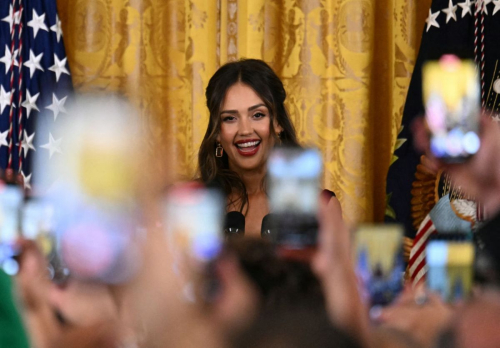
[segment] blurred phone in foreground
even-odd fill
[[[200,184],[192,182],[177,185],[171,188],[167,194],[163,208],[163,224],[166,230],[169,248],[173,255],[174,269],[179,277],[185,282],[183,292],[186,299],[192,302],[199,298],[208,303],[213,302],[220,290],[220,283],[216,274],[215,260],[221,254],[224,237],[224,224],[225,202],[222,194],[217,188],[208,188]]]
[[[426,260],[428,268],[426,283],[428,289],[439,294],[445,302],[456,302],[466,299],[471,293],[473,278],[474,248],[473,243],[469,240],[458,241],[440,240],[430,240],[426,248]]]
[[[69,270],[63,264],[57,240],[54,229],[54,208],[49,203],[38,197],[27,197],[21,209],[21,231],[23,238],[35,241],[48,263],[48,268],[50,279],[56,283],[61,283],[65,281],[69,275]]]
[[[202,262],[208,262],[215,259],[221,250],[223,238],[223,217],[225,204],[221,193],[217,190],[212,188],[208,188],[196,183],[187,183],[174,186],[168,193],[164,205],[164,225],[166,229],[169,244],[176,257],[182,254],[192,257],[196,260]]]
[[[394,299],[403,289],[403,277],[405,269],[402,244],[404,230],[401,225],[393,224],[382,224],[378,225],[362,225],[357,228],[354,234],[354,253],[353,253],[355,268],[361,288],[361,293],[363,298],[371,307],[376,306],[384,306],[390,304]]]
[[[21,251],[16,243],[19,238],[35,241],[40,250],[47,260],[50,279],[56,282],[60,282],[66,279],[69,273],[67,269],[62,266],[62,262],[56,247],[56,239],[51,227],[51,222],[52,212],[48,205],[41,200],[32,197],[24,198],[24,189],[18,185],[6,184],[0,187],[0,263],[3,270],[10,275],[15,275],[19,269],[19,264],[15,258]]]
[[[24,190],[20,186],[12,184],[3,184],[0,188],[0,266],[7,274],[12,275],[16,274],[18,272],[19,266],[14,257],[18,255],[20,251],[15,244],[20,237],[20,232],[19,228],[21,207],[24,199]]]
[[[316,245],[318,229],[317,214],[320,191],[320,176],[322,172],[322,159],[318,150],[310,148],[274,148],[268,160],[268,189],[270,209],[272,216],[272,222],[275,235],[272,239],[279,245],[299,249]]]
[[[479,119],[481,110],[480,101],[480,90],[475,65],[472,61],[460,60],[456,55],[445,55],[438,61],[431,61],[426,63],[423,68],[423,91],[427,124],[430,131],[430,150],[436,157],[449,162],[461,162],[477,152],[480,146],[480,140],[478,135],[479,127]]]

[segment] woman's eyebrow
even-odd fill
[[[238,114],[238,111],[236,110],[224,110],[219,113],[221,114],[227,113],[232,114]]]
[[[268,107],[264,104],[262,103],[251,106],[246,110],[251,111],[252,111],[260,107]],[[221,114],[227,113],[232,114],[238,114],[238,110],[224,110],[219,113]]]
[[[257,104],[248,108],[248,111],[252,111],[258,108],[263,106],[266,107],[266,105],[262,103],[258,104]]]

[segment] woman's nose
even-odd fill
[[[251,124],[251,122],[245,117],[243,117],[240,122],[239,125],[239,131],[240,135],[246,135],[251,134],[253,130]]]

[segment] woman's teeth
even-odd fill
[[[236,145],[241,148],[246,148],[256,146],[261,142],[259,141],[254,141],[252,142],[240,143]]]

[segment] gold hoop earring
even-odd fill
[[[224,151],[222,146],[219,142],[215,150],[215,156],[219,158],[221,158],[223,155]]]

